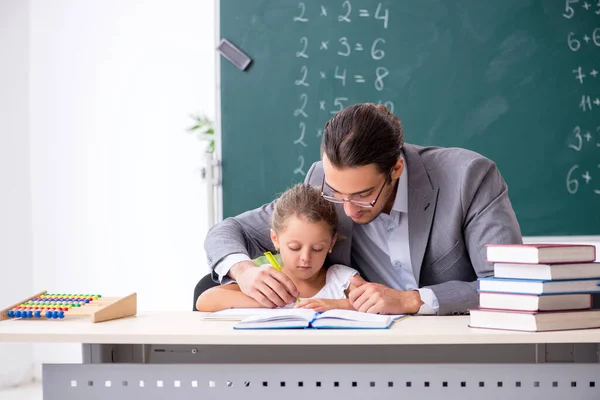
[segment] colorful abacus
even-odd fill
[[[137,311],[137,297],[135,293],[122,298],[118,297],[108,298],[101,295],[87,294],[49,294],[44,291],[13,306],[0,311],[0,320],[12,318],[27,319],[61,319],[68,317],[90,316],[93,322],[98,322],[135,315]]]
[[[81,307],[91,303],[98,306],[98,302],[92,303],[101,298],[101,295],[65,294],[46,294],[31,299],[8,311],[8,318],[46,318],[51,319],[64,318],[65,312],[75,311]],[[71,312],[70,316],[77,313]]]

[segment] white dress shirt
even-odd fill
[[[374,220],[367,224],[354,224],[352,236],[352,264],[359,269],[368,281],[380,283],[397,290],[418,290],[423,303],[418,314],[436,314],[439,310],[439,304],[437,298],[432,290],[428,288],[418,288],[418,277],[415,277],[410,256],[408,217],[408,179],[406,162],[405,167],[398,184],[396,195],[390,214],[381,213]]]

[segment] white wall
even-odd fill
[[[0,309],[27,297],[31,293],[33,272],[32,249],[30,185],[29,173],[30,167],[28,106],[29,18],[29,2],[25,1],[0,0],[0,245]],[[0,387],[12,385],[31,377],[32,347],[26,344],[0,344]],[[16,360],[9,363],[8,358]]]
[[[187,0],[161,1],[108,0],[83,2],[70,0],[54,1],[32,0],[30,16],[31,36],[30,82],[32,215],[35,268],[33,281],[35,289],[65,292],[98,292],[105,295],[121,295],[137,291],[139,310],[191,310],[194,284],[207,272],[203,242],[207,230],[205,187],[199,172],[203,159],[203,145],[184,130],[192,124],[189,113],[202,112],[214,119],[214,4],[210,1]],[[37,346],[36,362],[76,362],[80,360],[80,345]]]

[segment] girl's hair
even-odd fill
[[[400,120],[384,106],[370,103],[351,105],[339,112],[325,124],[321,146],[321,155],[325,154],[331,163],[337,168],[350,168],[374,164],[381,173],[389,173],[396,163],[403,145],[403,129]]]
[[[338,221],[337,215],[334,204],[322,198],[320,190],[307,184],[296,184],[283,193],[276,202],[271,221],[271,227],[277,234],[285,230],[288,218],[294,216],[301,217],[310,222],[317,222],[324,221],[331,229],[332,236],[336,233]]]

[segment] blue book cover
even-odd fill
[[[600,293],[600,279],[579,279],[557,280],[518,279],[509,278],[486,277],[488,278],[479,278],[479,291],[484,292],[497,292],[521,294],[564,294],[587,293]]]

